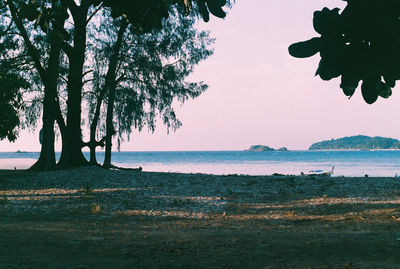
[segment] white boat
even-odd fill
[[[334,170],[335,166],[333,166],[331,171],[325,171],[325,172],[322,170],[318,170],[308,171],[310,172],[306,174],[302,172],[301,175],[310,176],[315,176],[330,177],[334,172]]]

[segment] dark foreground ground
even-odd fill
[[[21,171],[0,171],[0,268],[400,268],[400,178],[327,178],[280,176],[276,177],[246,176],[218,176],[193,174],[152,173],[128,171],[108,171],[97,168],[86,168],[76,170],[34,174]]]

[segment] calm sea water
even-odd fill
[[[113,152],[113,163],[119,166],[130,167],[141,167],[146,171],[180,172],[189,173],[268,175],[275,173],[290,174],[298,174],[312,170],[320,170],[329,171],[335,165],[335,176],[363,176],[367,174],[370,176],[391,176],[400,175],[400,151],[299,151],[277,152],[257,152],[235,151],[181,151],[177,152]],[[0,158],[38,158],[38,153],[4,153],[0,153]],[[98,160],[102,161],[104,157],[104,152],[98,152]],[[89,153],[84,153],[87,157]]]

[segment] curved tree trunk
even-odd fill
[[[115,134],[115,130],[113,125],[114,103],[115,99],[116,81],[116,75],[119,55],[124,34],[127,28],[128,22],[123,21],[118,32],[117,40],[115,44],[113,53],[110,58],[109,67],[107,74],[105,83],[105,87],[108,92],[108,100],[106,122],[106,128],[105,151],[105,157],[103,165],[106,169],[111,167],[112,140],[113,135]]]

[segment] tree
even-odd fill
[[[91,70],[85,70],[86,54],[87,50],[88,24],[97,13],[107,7],[111,9],[111,16],[116,19],[126,18],[131,26],[146,32],[162,27],[162,21],[168,17],[168,11],[171,5],[182,6],[186,15],[192,10],[197,14],[201,14],[206,22],[209,18],[209,12],[218,17],[224,17],[225,13],[222,9],[226,2],[225,0],[199,0],[195,1],[185,0],[128,0],[82,0],[77,2],[73,0],[5,0],[0,2],[1,14],[11,14],[12,20],[18,30],[15,34],[22,37],[25,46],[25,50],[28,55],[39,76],[44,89],[43,110],[43,141],[41,154],[37,164],[33,168],[40,170],[54,169],[55,165],[54,150],[54,121],[56,120],[61,132],[63,148],[58,166],[64,168],[79,166],[87,163],[81,151],[83,145],[81,128],[82,96],[85,78]],[[66,81],[67,100],[66,105],[66,119],[64,119],[58,94],[60,61],[64,54],[68,59],[68,74]],[[36,36],[43,36],[48,45],[44,56],[34,40]],[[27,29],[34,29],[34,31],[27,31]]]
[[[83,145],[81,130],[81,112],[82,80],[84,75],[83,68],[85,58],[86,40],[86,26],[93,14],[96,14],[98,7],[89,17],[89,10],[91,6],[100,7],[103,5],[111,8],[111,16],[115,18],[126,17],[128,22],[135,27],[144,31],[149,31],[154,28],[158,28],[162,25],[162,20],[168,17],[168,9],[171,4],[180,4],[185,6],[187,13],[192,6],[190,1],[171,1],[157,0],[149,1],[145,0],[129,1],[124,0],[116,1],[82,0],[79,6],[73,0],[65,0],[62,4],[64,8],[70,11],[74,25],[73,46],[64,46],[64,50],[69,59],[68,94],[68,106],[66,130],[66,147],[64,147],[59,162],[59,166],[67,168],[86,164],[86,160],[83,156],[81,149]],[[197,1],[200,12],[207,21],[208,12],[220,17],[226,16],[221,7],[227,2],[224,0],[207,0],[207,7],[205,10],[204,0]],[[108,140],[113,130],[109,129],[109,134],[106,135]]]
[[[99,90],[90,103],[93,119],[91,123],[90,142],[85,144],[91,148],[90,160],[92,164],[96,163],[95,156],[95,147],[105,143],[106,148],[104,166],[111,167],[111,160],[112,136],[117,133],[120,141],[125,133],[129,138],[132,127],[139,130],[146,126],[153,132],[155,128],[157,115],[161,117],[164,124],[174,130],[181,125],[172,108],[172,101],[177,100],[183,102],[189,98],[194,98],[201,94],[207,87],[204,83],[185,82],[186,77],[193,71],[193,67],[200,61],[206,59],[213,51],[207,48],[213,41],[206,32],[197,32],[194,26],[195,20],[194,16],[185,16],[175,8],[171,8],[168,20],[164,20],[160,29],[155,29],[148,33],[144,33],[134,27],[127,28],[124,19],[118,23],[111,22],[114,27],[110,27],[110,23],[106,18],[102,28],[114,29],[114,34],[110,33],[111,41],[96,42],[101,47],[93,47],[96,52],[95,84],[93,88]],[[107,96],[107,107],[105,129],[104,137],[99,141],[95,141],[95,132],[99,121],[101,104]],[[104,59],[108,59],[108,67],[104,69]]]
[[[42,1],[40,5],[37,1],[29,1],[29,3],[19,1],[17,7],[12,0],[6,2],[12,18],[24,42],[27,51],[44,87],[43,109],[42,146],[39,160],[30,168],[34,170],[50,170],[55,168],[54,137],[54,123],[57,112],[58,111],[56,101],[59,71],[60,62],[59,61],[61,50],[61,44],[60,39],[65,37],[65,32],[63,25],[68,16],[62,12],[62,8],[54,1]],[[35,29],[38,25],[45,34],[44,37],[36,31],[27,31],[27,29]],[[40,51],[41,46],[47,49]]]
[[[387,98],[391,96],[392,90],[400,76],[400,45],[399,41],[400,31],[400,2],[395,0],[380,1],[366,0],[347,1],[347,5],[342,12],[337,8],[331,10],[327,8],[314,12],[313,24],[315,30],[320,36],[306,41],[293,44],[289,48],[289,52],[292,56],[300,58],[310,57],[319,52],[321,59],[316,73],[322,80],[329,80],[341,76],[340,86],[346,96],[351,97],[361,81],[361,92],[366,103],[372,104],[380,97]]]

